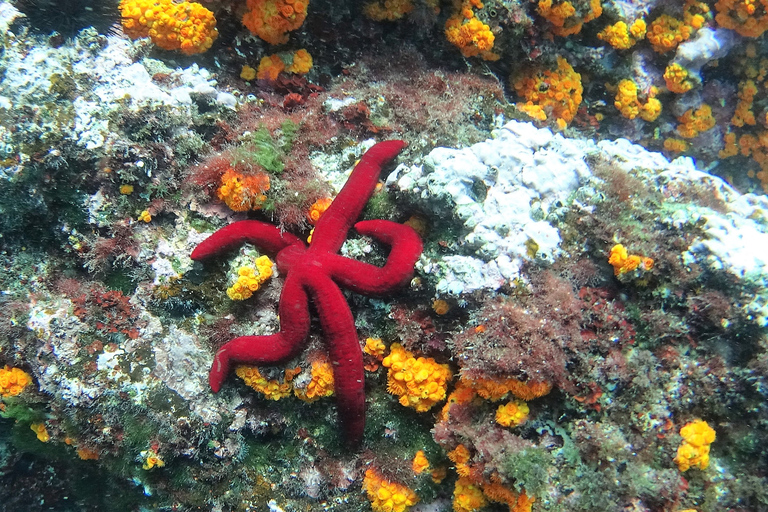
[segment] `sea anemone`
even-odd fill
[[[26,15],[30,27],[35,32],[47,35],[56,32],[67,38],[73,37],[81,30],[88,27],[94,27],[99,33],[108,34],[115,31],[120,18],[117,0],[16,0],[16,7]]]

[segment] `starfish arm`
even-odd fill
[[[308,277],[306,283],[315,304],[334,370],[334,389],[339,417],[348,444],[352,446],[358,445],[362,439],[365,423],[365,403],[363,357],[351,311],[340,289],[327,277],[320,273]]]
[[[309,331],[310,321],[308,298],[300,279],[289,275],[285,281],[279,304],[280,332],[272,335],[260,336],[242,336],[229,341],[218,350],[209,373],[209,384],[214,392],[218,392],[222,383],[229,373],[232,363],[253,364],[275,364],[295,357],[303,348]]]
[[[380,295],[388,293],[406,284],[413,276],[414,266],[422,251],[423,247],[420,237],[411,226],[384,220],[372,220],[355,223],[355,229],[360,233],[392,247],[384,266],[380,267],[337,255],[332,255],[328,258],[329,276],[342,287],[365,295]]]
[[[397,140],[391,140],[375,144],[364,154],[339,193],[317,223],[312,237],[311,250],[319,252],[337,253],[346,238],[348,230],[359,216],[374,190],[378,181],[382,167],[395,158],[405,145],[405,141]]]
[[[251,242],[267,252],[276,253],[288,246],[298,243],[304,244],[299,238],[292,234],[282,231],[275,226],[264,222],[253,220],[245,220],[235,222],[218,230],[198,245],[191,254],[192,260],[201,260],[230,250],[246,242]]]

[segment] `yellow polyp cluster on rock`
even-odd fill
[[[332,396],[334,392],[334,380],[333,369],[330,363],[326,360],[319,360],[312,363],[311,378],[310,382],[303,389],[294,388],[294,393],[299,399],[310,403],[324,397]]]
[[[143,468],[144,470],[148,470],[152,469],[156,467],[160,468],[165,466],[165,463],[160,457],[154,450],[151,449],[140,452],[141,457],[144,459]]]
[[[661,102],[654,97],[657,92],[656,87],[652,87],[648,93],[644,103],[639,100],[637,86],[633,80],[626,79],[619,82],[614,104],[624,117],[629,119],[633,119],[639,116],[643,119],[650,122],[655,120],[660,115],[662,108]]]
[[[695,109],[692,108],[686,111],[682,116],[678,117],[678,120],[681,124],[677,126],[677,131],[681,137],[688,139],[696,137],[700,133],[711,129],[715,126],[716,121],[712,114],[712,110],[710,106],[706,104],[702,104],[699,108]]]
[[[419,450],[415,455],[412,461],[412,469],[415,474],[420,474],[429,469],[430,465],[428,460],[426,456],[422,450]]]
[[[666,138],[664,141],[663,146],[665,150],[674,153],[678,153],[687,151],[691,145],[686,141],[681,139],[671,138]]]
[[[197,2],[184,2],[176,3],[171,0],[121,0],[119,5],[124,32],[133,39],[150,37],[153,43],[166,50],[179,50],[186,54],[202,53],[209,49],[218,35],[214,14]]]
[[[314,226],[324,212],[329,208],[332,202],[332,198],[327,197],[325,198],[321,198],[316,201],[311,206],[307,215],[308,221]]]
[[[280,73],[284,71],[290,73],[303,74],[307,74],[313,65],[313,59],[306,49],[301,49],[292,54],[288,53],[283,53],[267,55],[262,58],[255,73],[255,78],[262,80],[268,80],[275,81]]]
[[[446,301],[442,299],[435,299],[432,304],[432,308],[435,313],[442,316],[448,313],[451,309],[450,304]]]
[[[467,388],[472,390],[483,398],[493,401],[497,401],[506,397],[509,393],[522,400],[529,401],[547,394],[551,391],[552,387],[551,383],[543,381],[533,381],[523,382],[514,378],[506,379],[476,379],[466,380],[462,379],[461,383]]]
[[[722,27],[734,30],[742,36],[751,37],[758,37],[764,33],[768,27],[768,0],[718,0],[714,6],[717,13],[715,18],[718,24]]]
[[[740,83],[738,95],[739,99],[730,123],[737,127],[742,127],[746,124],[751,126],[757,124],[753,110],[754,97],[758,91],[756,84],[753,80],[749,79]]]
[[[659,53],[666,53],[676,48],[680,43],[689,39],[693,28],[682,21],[666,14],[663,14],[650,23],[646,37],[651,44],[654,50]]]
[[[512,84],[518,95],[525,99],[525,104],[517,103],[516,107],[530,116],[541,121],[554,120],[561,129],[572,121],[582,101],[583,88],[580,74],[575,72],[569,63],[563,57],[557,56],[558,66],[556,70],[530,71],[524,72],[514,79]]]
[[[247,0],[248,11],[243,15],[242,22],[251,32],[270,44],[282,44],[288,41],[288,32],[298,29],[304,22],[307,12],[308,0]]]
[[[267,380],[256,367],[241,365],[236,368],[236,375],[245,381],[246,385],[263,394],[267,399],[276,401],[291,395],[293,391],[292,381],[295,376],[300,372],[300,368],[297,368],[285,370],[283,383],[276,380]]]
[[[715,431],[704,420],[695,420],[682,427],[680,431],[683,441],[678,448],[676,456],[674,460],[677,464],[680,470],[684,472],[693,467],[697,467],[701,469],[707,469],[709,462],[709,458],[710,446],[714,441],[716,437]]]
[[[475,485],[466,477],[461,477],[456,481],[453,494],[453,508],[454,512],[473,512],[478,510],[487,505],[487,501],[483,493],[482,489]]]
[[[461,2],[454,2],[456,9],[456,13],[447,19],[445,26],[445,34],[448,41],[455,46],[459,48],[463,56],[468,57],[478,56],[485,60],[499,60],[499,55],[491,51],[494,45],[495,37],[489,26],[476,17],[473,7],[480,9],[484,6],[479,0],[465,0]]]
[[[690,75],[689,71],[677,63],[673,63],[666,67],[666,68],[663,76],[668,90],[672,92],[681,94],[690,90],[694,87],[695,83],[694,79]]]
[[[47,442],[50,440],[50,436],[46,428],[44,423],[34,423],[30,425],[30,429],[35,433],[38,440],[42,442]]]
[[[404,512],[414,505],[418,502],[418,497],[413,490],[402,484],[392,482],[383,477],[379,472],[371,468],[366,471],[363,482],[363,488],[367,494],[374,512]]]
[[[224,202],[234,211],[247,211],[260,209],[263,205],[267,198],[264,194],[270,187],[270,183],[269,176],[264,173],[258,173],[250,175],[243,174],[238,172],[233,169],[229,169],[221,176],[221,184],[217,191],[217,197]]]
[[[400,19],[413,10],[414,7],[411,0],[378,0],[366,4],[363,8],[363,12],[366,17],[375,21],[395,21]]]
[[[613,266],[615,275],[618,276],[631,272],[639,268],[645,271],[651,270],[654,263],[653,259],[636,255],[630,255],[625,247],[621,244],[617,244],[611,248],[608,263]]]
[[[293,53],[291,65],[287,66],[286,71],[290,73],[301,74],[305,74],[309,72],[313,65],[313,60],[307,49],[300,49]]]
[[[386,347],[380,338],[372,338],[367,338],[363,349],[364,353],[371,355],[380,360],[382,360]]]
[[[607,27],[598,33],[598,38],[605,41],[614,48],[622,50],[631,48],[640,40],[646,36],[646,22],[642,19],[638,19],[628,26],[623,20]]]
[[[2,369],[0,369],[0,394],[4,397],[15,396],[20,394],[26,386],[32,382],[30,375],[18,368],[12,368],[7,365]]]
[[[556,35],[563,37],[579,33],[584,23],[594,20],[602,14],[602,6],[600,0],[590,0],[589,5],[589,10],[580,14],[569,0],[538,0],[538,11],[540,15],[549,21],[552,25],[552,32]]]
[[[400,396],[400,403],[404,406],[413,408],[419,412],[424,412],[429,410],[437,403],[445,399],[447,386],[452,376],[447,365],[435,363],[434,359],[421,357],[415,358],[413,354],[403,348],[400,344],[394,343],[391,347],[390,354],[382,360],[382,365],[388,368],[388,393]]]
[[[147,223],[151,222],[152,218],[150,212],[147,210],[143,210],[136,219],[141,222]]]
[[[273,262],[266,256],[261,256],[255,260],[255,268],[250,266],[243,266],[238,269],[238,277],[234,284],[226,290],[227,294],[231,300],[244,300],[250,298],[254,292],[258,290],[263,283],[273,275]]]
[[[527,403],[521,400],[514,400],[504,405],[498,407],[495,418],[497,423],[506,427],[514,427],[523,423],[528,417],[530,410]]]

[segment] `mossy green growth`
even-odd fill
[[[285,165],[284,160],[286,156],[290,151],[299,127],[291,121],[286,121],[281,126],[280,130],[273,133],[263,125],[243,139],[241,145],[233,151],[233,166],[243,166],[247,168],[258,166],[270,173],[276,175],[282,173]]]
[[[548,485],[548,481],[549,477],[548,470],[552,463],[552,455],[543,448],[531,447],[523,450],[511,453],[507,456],[502,465],[504,473],[509,479],[515,482],[515,486],[518,492],[524,491],[529,495],[536,496],[540,496]]]

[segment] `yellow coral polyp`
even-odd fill
[[[636,255],[630,255],[625,247],[621,244],[617,244],[612,247],[609,256],[608,263],[613,266],[615,275],[618,276],[631,272],[639,268],[645,271],[652,269],[654,263],[653,259]]]
[[[425,454],[421,449],[415,455],[412,461],[412,469],[414,473],[418,475],[429,469],[430,465],[428,460]]]
[[[473,4],[465,0],[457,13],[447,19],[445,26],[445,34],[448,41],[455,46],[459,48],[463,56],[468,57],[478,56],[485,60],[499,60],[499,55],[491,51],[494,45],[495,37],[489,26],[476,17],[472,9]]]
[[[636,83],[628,78],[619,82],[614,104],[623,116],[629,119],[633,119],[638,116],[647,121],[653,121],[660,115],[662,107],[660,101],[655,98],[656,89],[652,87],[647,96],[645,103],[641,102],[638,96],[638,91]]]
[[[663,76],[668,90],[672,92],[681,94],[687,92],[693,88],[696,82],[691,77],[689,71],[677,63],[672,63],[666,68]]]
[[[363,488],[366,492],[374,512],[406,512],[412,506],[418,502],[418,497],[413,490],[402,484],[390,481],[383,477],[377,470],[371,468],[366,471],[363,482]]]
[[[642,19],[637,19],[629,27],[623,20],[607,27],[598,33],[598,38],[605,41],[613,47],[622,50],[631,48],[641,39],[646,35],[646,22]]]
[[[454,512],[474,512],[484,507],[488,503],[481,489],[472,483],[470,479],[466,477],[461,477],[456,481],[453,494],[453,508]]]
[[[529,406],[525,401],[519,400],[513,400],[506,404],[498,407],[495,418],[497,423],[506,427],[514,427],[519,425],[526,421],[530,412]]]
[[[42,442],[47,442],[50,440],[50,436],[46,428],[44,423],[34,423],[30,425],[30,429],[35,433],[38,440]]]
[[[539,120],[550,119],[557,122],[566,124],[572,121],[582,101],[583,88],[580,76],[563,57],[557,56],[558,69],[522,73],[513,81],[513,85],[518,95],[525,99],[525,104],[516,104],[518,109]]]
[[[452,376],[447,365],[436,363],[433,358],[415,358],[413,354],[403,348],[400,344],[394,343],[391,347],[389,355],[382,360],[382,365],[388,368],[388,393],[400,396],[400,403],[404,406],[413,408],[418,412],[425,412],[432,408],[435,404],[445,399],[447,386]]]
[[[237,376],[244,380],[246,385],[263,394],[267,399],[276,401],[291,395],[293,391],[292,379],[299,372],[294,369],[286,370],[283,383],[277,380],[269,380],[264,377],[256,367],[242,365],[237,367],[235,371]]]
[[[682,473],[693,467],[697,467],[700,469],[707,469],[709,462],[710,445],[715,441],[716,435],[715,431],[704,421],[699,419],[688,423],[680,429],[680,434],[684,440],[678,448],[676,456],[674,460]]]
[[[298,29],[304,22],[307,12],[308,0],[247,0],[248,11],[243,15],[242,22],[251,32],[270,44],[284,44],[289,40],[288,32]]]
[[[227,294],[231,300],[244,300],[250,298],[254,292],[258,290],[263,283],[273,275],[273,262],[266,256],[261,256],[255,260],[255,268],[250,266],[243,266],[238,269],[238,277],[234,284],[226,290]]]
[[[150,450],[141,451],[140,455],[144,460],[143,466],[142,466],[144,470],[148,470],[152,469],[156,467],[160,468],[165,466],[165,463],[155,451],[150,449]]]
[[[363,350],[365,353],[370,355],[382,361],[386,347],[380,338],[370,338],[369,336],[366,340]]]
[[[309,210],[307,217],[309,221],[312,225],[315,225],[322,215],[330,206],[332,202],[332,198],[327,197],[325,198],[321,198],[316,201],[312,205]]]
[[[143,210],[139,215],[137,219],[138,221],[147,223],[151,222],[152,218],[151,213],[147,210]]]
[[[368,18],[375,21],[395,21],[400,19],[412,11],[414,7],[411,0],[378,0],[364,5],[363,10],[363,14]]]
[[[764,33],[768,27],[768,0],[718,0],[714,6],[717,12],[715,19],[720,26],[726,28],[731,29],[743,36],[750,37],[758,37]]]
[[[477,378],[479,379],[465,380],[460,381],[463,386],[470,389],[483,398],[493,401],[497,401],[506,397],[511,394],[522,400],[529,401],[547,394],[551,391],[552,387],[551,383],[544,381],[533,381],[523,382],[515,378],[499,379],[491,379]]]
[[[210,48],[217,37],[216,21],[212,12],[196,2],[184,2],[176,3],[172,0],[121,0],[119,6],[124,33],[133,39],[144,37],[150,37],[153,43],[166,50],[179,50],[187,55],[204,52]]]
[[[647,31],[646,37],[656,52],[665,53],[675,49],[680,43],[689,39],[692,33],[692,27],[684,22],[666,14],[663,14],[652,21]]]
[[[700,133],[711,129],[715,126],[716,121],[712,114],[711,106],[703,103],[699,108],[687,110],[682,116],[677,118],[680,123],[677,127],[677,131],[681,137],[688,139],[696,137]]]
[[[687,141],[680,139],[672,138],[668,138],[664,140],[663,146],[665,150],[674,153],[678,153],[687,151],[691,145]]]
[[[585,13],[578,13],[576,9],[570,1],[566,0],[538,0],[538,11],[540,15],[549,21],[552,25],[552,32],[556,35],[563,37],[579,33],[584,23],[594,20],[602,14],[602,6],[600,0],[590,0],[589,7],[589,11]]]
[[[267,198],[264,194],[270,187],[270,183],[269,176],[264,173],[257,173],[252,175],[248,175],[237,172],[233,169],[229,169],[222,175],[221,184],[217,191],[217,197],[224,202],[234,211],[247,211],[260,209],[263,205]]]
[[[334,392],[334,378],[332,366],[327,360],[320,360],[312,362],[311,377],[310,382],[302,389],[294,389],[294,393],[299,399],[310,403],[324,397],[332,396]]]
[[[313,60],[307,49],[299,49],[292,55],[292,64],[285,69],[288,73],[305,74],[309,72],[313,65]]]
[[[26,386],[32,382],[31,376],[19,368],[12,368],[7,365],[2,369],[0,369],[0,393],[3,397],[16,396],[20,394]]]

